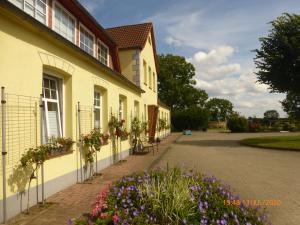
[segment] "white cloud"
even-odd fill
[[[233,1],[229,5],[227,1],[208,1],[190,0],[187,5],[186,1],[177,1],[166,8],[159,10],[153,15],[145,19],[145,21],[153,21],[156,29],[156,34],[168,45],[167,49],[169,49],[174,53],[184,54],[189,62],[194,63],[196,70],[196,74],[197,86],[206,90],[211,97],[227,98],[235,104],[236,110],[250,116],[256,115],[261,117],[263,112],[269,109],[276,109],[284,116],[279,101],[283,99],[285,95],[279,94],[270,94],[267,86],[257,83],[254,68],[253,59],[254,53],[250,51],[259,47],[259,43],[258,38],[265,35],[269,27],[269,23],[283,12],[287,11],[298,12],[300,5],[292,0],[287,0],[283,2],[278,0],[272,3],[266,2],[262,4],[258,0],[254,2],[256,3]],[[265,10],[269,10],[267,14]]]
[[[223,78],[229,75],[236,74],[241,71],[241,65],[237,63],[229,63],[230,57],[235,53],[235,49],[231,46],[219,46],[207,52],[203,51],[198,51],[200,52],[195,53],[193,57],[187,60],[192,63],[196,68],[198,77],[205,80],[213,80],[219,78]]]
[[[209,65],[214,64],[218,64],[227,62],[229,57],[234,53],[234,48],[230,46],[226,45],[228,46],[219,46],[213,49],[207,53],[203,51],[200,51],[195,54],[194,53],[193,61],[194,61],[199,64],[207,64]]]
[[[267,85],[260,84],[258,83],[253,69],[249,68],[242,68],[240,64],[231,61],[232,56],[237,53],[232,46],[220,46],[206,52],[204,51],[200,51],[196,53],[192,57],[187,60],[192,63],[193,63],[196,69],[196,86],[207,91],[210,97],[224,98],[233,102],[236,110],[247,116],[262,116],[263,112],[269,109],[276,109],[283,115],[284,115],[279,102],[285,96],[278,94],[269,94]]]
[[[183,42],[171,36],[170,36],[165,39],[165,40],[167,44],[174,46],[179,47],[183,45]]]

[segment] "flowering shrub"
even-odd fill
[[[12,192],[16,191],[20,193],[22,197],[25,192],[26,186],[28,182],[27,201],[27,213],[29,213],[29,204],[30,192],[29,192],[31,185],[32,180],[37,178],[37,172],[39,167],[47,160],[56,155],[60,155],[61,153],[70,151],[72,146],[74,142],[71,138],[55,137],[51,137],[46,144],[41,145],[34,148],[30,148],[21,155],[20,162],[13,169],[13,173],[10,174],[8,181],[8,183],[11,188]]]
[[[129,134],[124,126],[125,122],[125,120],[123,119],[120,121],[117,120],[116,117],[112,116],[110,120],[108,125],[109,127],[109,131],[111,135],[113,141],[115,138],[119,138],[123,141],[128,139]]]
[[[84,162],[84,172],[86,175],[87,171],[89,165],[90,169],[90,179],[94,171],[93,170],[93,164],[95,160],[96,154],[98,152],[101,150],[101,146],[108,144],[109,135],[107,134],[102,134],[99,129],[93,129],[91,132],[85,135],[82,135],[83,146],[82,150],[82,154]]]
[[[82,136],[84,146],[90,147],[97,151],[99,151],[102,145],[104,145],[108,143],[109,135],[107,134],[102,134],[99,129],[93,129],[89,134],[85,135]]]
[[[263,225],[267,224],[266,218],[264,214],[260,209],[247,206],[243,204],[226,204],[230,201],[240,201],[230,191],[228,186],[224,186],[214,177],[205,176],[198,173],[186,172],[182,172],[178,167],[171,170],[158,170],[147,173],[133,175],[125,177],[115,183],[112,187],[108,187],[99,195],[91,213],[75,220],[69,223],[79,225],[123,224],[198,224],[203,225],[207,224],[220,225],[255,225]]]
[[[45,148],[49,156],[58,154],[63,152],[67,152],[70,151],[72,146],[74,142],[71,138],[57,137],[51,137],[50,139],[49,137],[48,143],[42,146],[42,148]]]

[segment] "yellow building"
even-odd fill
[[[6,115],[5,122],[1,121],[5,131],[1,145],[4,141],[6,154],[2,155],[6,157],[5,174],[0,168],[1,180],[1,186],[5,187],[0,194],[0,221],[20,213],[20,204],[24,208],[27,203],[25,199],[20,203],[20,197],[9,183],[9,178],[23,153],[31,147],[35,147],[47,141],[49,137],[68,137],[78,141],[81,134],[86,134],[95,128],[99,128],[104,133],[108,132],[108,122],[113,115],[120,120],[124,118],[126,129],[130,131],[130,123],[133,118],[137,117],[144,121],[148,121],[150,138],[162,137],[170,133],[169,129],[159,133],[156,129],[158,117],[170,121],[170,110],[162,104],[158,104],[157,95],[157,77],[158,71],[154,33],[152,24],[148,23],[105,29],[76,1],[68,0],[1,0],[0,5],[0,83],[5,93],[2,99],[2,106],[5,111],[1,111],[1,116]],[[44,196],[47,197],[75,183],[83,180],[82,165],[78,145],[73,145],[74,151],[58,156],[46,161],[43,168],[44,172]],[[112,143],[102,147],[97,156],[97,170],[102,169],[114,163]],[[30,206],[40,201],[42,192],[40,176],[38,182],[33,184],[30,190],[31,199]],[[119,160],[129,155],[130,145],[129,140],[117,141]]]

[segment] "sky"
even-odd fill
[[[98,21],[105,28],[136,23],[153,22],[155,31],[157,50],[160,55],[169,53],[183,56],[196,67],[196,86],[206,91],[210,97],[224,98],[233,102],[235,110],[246,116],[262,117],[265,110],[276,109],[282,117],[286,116],[281,107],[280,101],[284,99],[285,94],[271,93],[267,86],[256,82],[254,59],[255,55],[253,50],[260,47],[259,38],[267,35],[270,28],[270,22],[286,12],[291,13],[300,13],[300,0],[183,0],[108,0],[79,0]]]

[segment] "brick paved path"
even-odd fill
[[[271,206],[267,207],[267,212],[269,213],[270,219],[273,225],[300,225],[300,152],[272,150],[253,148],[239,145],[237,140],[257,136],[290,135],[292,134],[282,134],[278,133],[274,134],[241,134],[219,133],[195,133],[191,136],[182,136],[172,146],[171,150],[167,152],[160,162],[162,166],[168,162],[170,166],[179,165],[183,165],[202,172],[212,174],[226,183],[230,184],[234,189],[236,193],[240,194],[241,198],[247,200],[265,200],[270,199],[281,200],[282,204],[279,206]],[[293,135],[300,135],[299,133]]]
[[[76,184],[60,192],[59,192],[47,199],[47,202],[55,203],[46,208],[36,207],[31,208],[31,212],[30,215],[26,215],[22,214],[12,219],[8,224],[11,225],[66,225],[69,218],[75,218],[86,212],[90,212],[91,206],[94,202],[97,195],[101,190],[104,187],[109,183],[125,175],[144,170],[151,169],[168,150],[171,143],[175,141],[180,135],[178,134],[173,134],[159,144],[159,152],[153,156],[152,152],[146,155],[133,155],[128,157],[125,162],[114,165],[102,170],[103,176],[97,176],[91,183]]]

